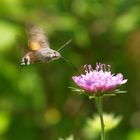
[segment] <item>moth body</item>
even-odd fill
[[[50,48],[49,45],[48,40],[43,31],[39,28],[35,26],[31,26],[28,30],[28,36],[29,38],[28,43],[28,47],[30,51],[24,55],[21,61],[21,65],[23,66],[24,65],[28,65],[39,62],[45,62],[47,63],[51,61],[59,59],[61,56],[59,52]]]

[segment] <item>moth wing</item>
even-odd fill
[[[27,29],[28,39],[29,37],[28,41],[28,45],[29,49],[33,51],[37,51],[42,48],[49,48],[49,44],[48,39],[45,35],[45,34],[42,29],[35,25],[30,25]]]

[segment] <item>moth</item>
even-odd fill
[[[20,66],[28,65],[39,62],[45,62],[47,63],[51,61],[59,59],[61,56],[61,55],[58,51],[51,49],[49,44],[48,39],[45,35],[44,31],[39,27],[35,25],[31,25],[27,27],[28,43],[28,45],[29,51],[23,56],[20,64],[22,65]]]
[[[39,27],[35,25],[31,25],[27,27],[28,43],[28,47],[29,51],[23,56],[20,65],[21,63],[21,66],[33,64],[34,63],[43,62],[47,63],[60,58],[71,65],[80,76],[80,74],[78,70],[74,64],[70,61],[61,56],[62,55],[58,52],[62,49],[68,44],[72,41],[70,40],[68,41],[57,50],[55,50],[51,49],[49,44],[48,39],[45,35],[44,31]]]

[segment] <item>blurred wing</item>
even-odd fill
[[[45,34],[42,29],[38,27],[35,25],[30,25],[27,30],[28,38],[29,38],[28,42],[28,46],[30,50],[35,51],[36,51],[42,48],[46,48],[50,46],[49,45],[47,37],[46,38]]]

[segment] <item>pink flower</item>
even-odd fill
[[[99,93],[108,92],[114,90],[119,86],[126,83],[127,81],[127,79],[123,79],[123,75],[120,73],[116,75],[112,74],[111,73],[110,69],[110,65],[100,64],[102,63],[97,63],[95,69],[93,69],[91,65],[86,65],[84,66],[85,70],[85,74],[81,74],[80,76],[73,76],[72,78],[76,84],[84,90],[91,93],[95,94],[99,92]]]

